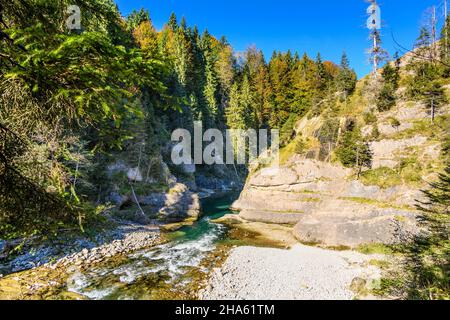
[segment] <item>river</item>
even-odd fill
[[[168,234],[170,241],[159,246],[136,252],[115,261],[106,266],[98,267],[82,272],[77,272],[70,276],[67,285],[69,291],[77,293],[92,299],[190,299],[195,298],[195,293],[211,269],[217,265],[226,254],[227,243],[229,243],[227,226],[212,223],[211,220],[219,218],[230,212],[229,206],[239,195],[231,193],[220,197],[209,198],[202,201],[202,218],[191,226],[186,226],[175,232]]]

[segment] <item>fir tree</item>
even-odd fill
[[[178,23],[176,15],[173,11],[171,15],[172,16],[170,16],[168,24],[169,28],[173,31],[176,31],[178,28]]]
[[[344,52],[341,59],[340,70],[337,76],[336,81],[337,89],[343,93],[346,99],[354,90],[356,85],[357,77],[354,71],[350,69],[350,63],[346,53]]]

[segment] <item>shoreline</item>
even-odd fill
[[[35,299],[84,299],[86,298],[73,292],[64,290],[67,279],[71,273],[88,269],[93,266],[111,262],[115,259],[119,259],[129,253],[161,244],[167,240],[161,234],[158,226],[145,226],[133,223],[123,222],[115,228],[104,232],[94,240],[78,237],[72,244],[65,242],[59,245],[44,243],[37,247],[28,248],[26,252],[9,261],[11,273],[0,277],[0,300]]]
[[[114,221],[117,225],[113,228],[104,231],[93,237],[78,235],[74,236],[70,235],[62,235],[55,239],[49,240],[39,243],[31,243],[27,244],[23,251],[0,265],[1,269],[7,271],[2,276],[6,276],[20,272],[34,269],[42,266],[54,268],[58,266],[67,266],[71,264],[79,266],[83,264],[96,263],[119,254],[123,254],[150,246],[163,242],[159,225],[143,225],[131,222],[123,221]]]

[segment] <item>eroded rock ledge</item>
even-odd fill
[[[415,221],[416,213],[414,208],[415,200],[421,197],[420,191],[411,189],[405,186],[398,186],[386,189],[375,186],[365,186],[361,182],[350,179],[351,171],[340,166],[318,161],[293,157],[287,164],[278,169],[273,167],[265,168],[251,175],[238,201],[233,204],[233,209],[241,212],[238,216],[249,221],[292,225],[295,237],[301,242],[322,244],[326,246],[340,246],[357,247],[364,244],[375,243],[393,244],[403,241],[418,231]]]

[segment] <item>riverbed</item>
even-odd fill
[[[228,228],[224,225],[212,223],[211,220],[219,218],[228,213],[230,204],[236,199],[237,195],[233,194],[229,194],[204,200],[202,206],[203,216],[198,222],[167,234],[170,241],[164,244],[130,254],[116,262],[109,265],[89,269],[83,272],[77,271],[67,279],[67,290],[92,299],[194,299],[199,288],[199,283],[205,280],[211,269],[218,266],[226,256]]]
[[[381,271],[370,262],[381,257],[364,255],[353,251],[336,251],[301,245],[293,237],[291,227],[251,222],[244,222],[237,226],[228,226],[213,222],[225,215],[232,213],[229,208],[238,195],[233,193],[202,200],[202,217],[196,222],[157,237],[152,230],[143,231],[143,236],[155,239],[165,238],[164,243],[142,249],[126,251],[93,264],[77,263],[59,264],[51,264],[12,275],[0,280],[0,299],[73,299],[118,300],[141,299],[149,300],[182,299],[351,299],[356,298],[355,282],[360,292],[377,284]],[[84,259],[76,260],[86,262],[89,252]],[[119,247],[127,246],[125,241]]]

